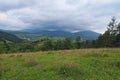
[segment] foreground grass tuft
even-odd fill
[[[32,67],[37,65],[39,63],[37,61],[33,60],[28,60],[25,62],[25,66],[28,67]]]
[[[78,65],[74,64],[63,64],[65,65],[61,66],[60,71],[59,70],[60,74],[61,74],[65,77],[66,77],[77,76],[75,77],[82,75],[83,71],[82,73],[82,69],[80,69]]]
[[[120,69],[120,61],[115,61],[117,62],[113,62],[112,65],[113,66],[114,66]]]

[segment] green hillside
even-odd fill
[[[19,43],[23,40],[14,35],[0,30],[0,41],[6,41],[15,43]]]
[[[15,54],[4,54],[0,55],[0,80],[119,80],[120,78],[120,49],[114,49],[110,48],[112,49],[89,49],[73,50],[69,50],[59,51],[39,52]]]
[[[31,41],[35,41],[39,40],[43,38],[44,38],[46,37],[39,34],[26,33],[15,33],[16,36],[22,39],[30,40]]]

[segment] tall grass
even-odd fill
[[[79,50],[65,50],[42,52],[27,53],[17,54],[4,54],[0,55],[0,80],[119,80],[120,78],[120,49],[81,49]]]

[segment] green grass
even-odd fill
[[[0,55],[0,80],[120,80],[120,49],[82,49],[78,50],[70,50],[56,51],[40,52],[28,53],[4,54]]]

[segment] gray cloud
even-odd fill
[[[12,0],[12,3],[11,0],[1,0],[0,3],[0,29],[14,30],[33,29],[44,29],[42,30],[48,29],[65,30],[74,31],[87,30],[91,30],[99,32],[104,32],[107,26],[107,24],[112,16],[116,16],[119,20],[120,16],[120,11],[119,9],[120,5],[120,1],[116,0],[106,0],[102,1],[94,0],[53,0],[55,1],[51,0]]]

